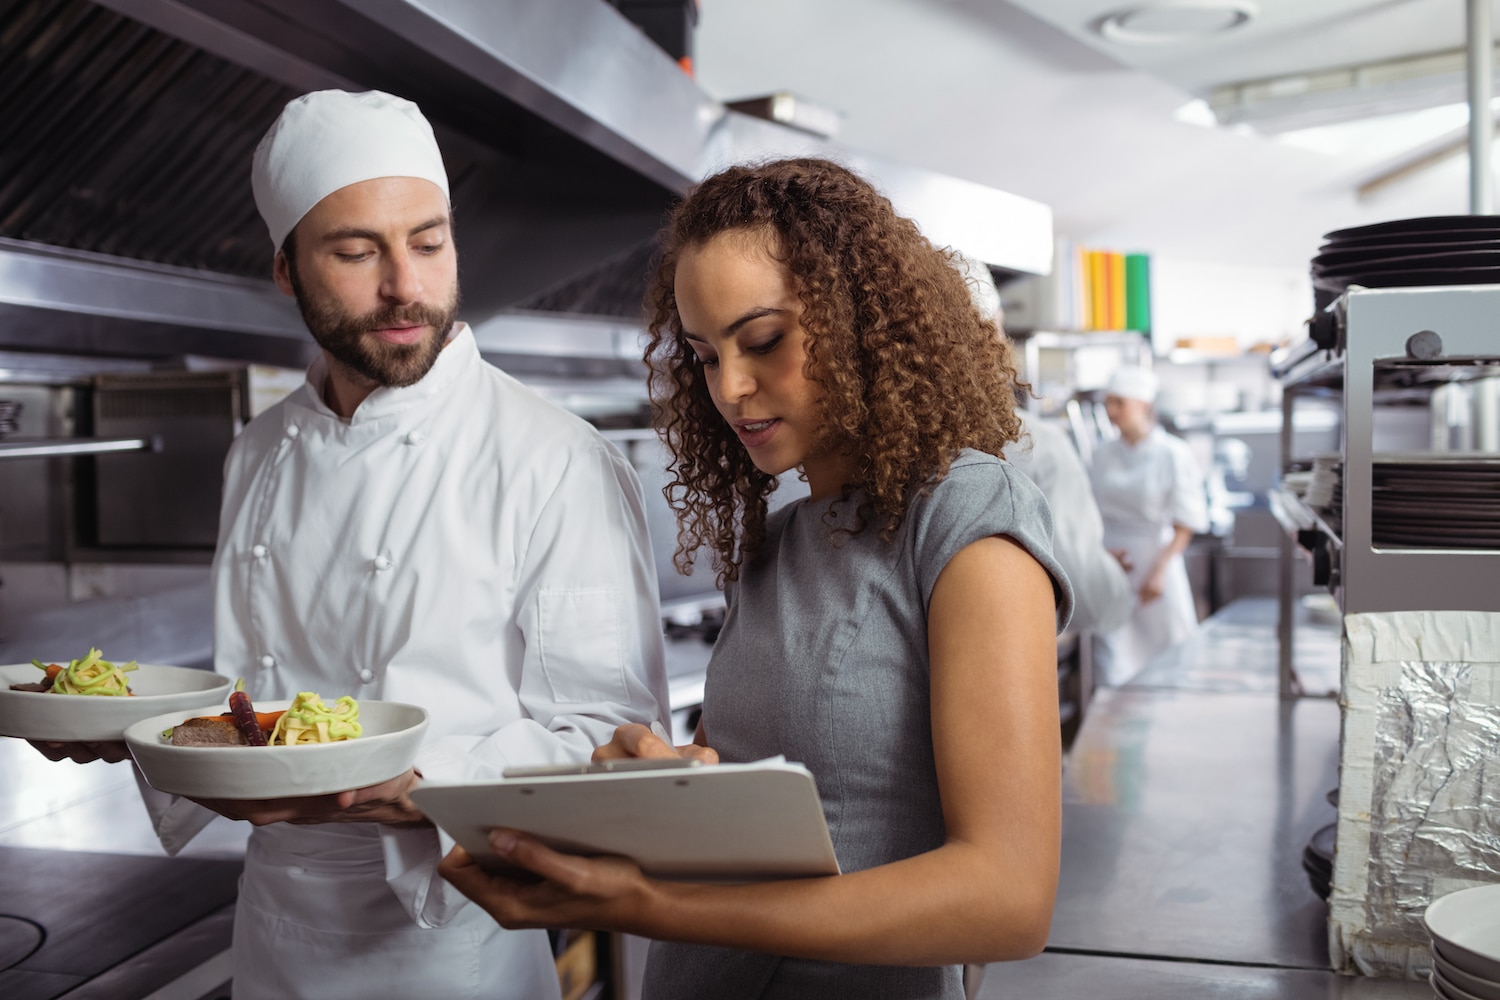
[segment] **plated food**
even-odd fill
[[[419,706],[396,702],[336,700],[331,707],[315,695],[304,693],[296,699],[263,702],[250,707],[257,728],[266,739],[267,745],[227,741],[228,726],[240,732],[232,715],[218,710],[178,711],[144,719],[125,730],[124,740],[146,780],[160,791],[199,798],[266,799],[325,794],[374,785],[399,775],[413,765],[428,723],[427,711]],[[357,738],[334,739],[341,725],[352,723],[360,728]],[[321,742],[320,722],[328,731],[330,742]],[[178,740],[177,733],[185,729],[199,734]],[[348,717],[351,704],[358,712],[354,719]],[[271,745],[273,734],[283,745]],[[215,730],[219,737],[205,736]]]
[[[10,685],[10,690],[43,693],[96,696],[133,696],[125,674],[137,669],[138,665],[135,660],[119,665],[103,659],[101,651],[92,647],[85,658],[71,660],[66,667],[60,664],[48,664],[34,658],[31,665],[44,672],[40,680]]]
[[[117,665],[101,658],[82,673],[85,683],[95,676],[104,677],[94,688],[113,687],[113,671],[128,677],[124,696],[87,696],[87,692],[70,692],[56,680],[68,669],[60,662],[50,687],[39,692],[34,686],[44,682],[46,672],[32,663],[0,665],[0,735],[43,741],[70,742],[120,741],[126,728],[136,721],[165,712],[208,708],[222,701],[229,688],[229,680],[208,670],[146,663]],[[114,671],[99,666],[107,661]]]
[[[284,711],[256,712],[240,681],[230,696],[230,711],[214,716],[205,716],[188,719],[163,733],[164,739],[175,746],[295,746],[337,742],[358,738],[364,733],[359,721],[359,705],[351,696],[339,697],[331,707],[315,692],[301,692]]]

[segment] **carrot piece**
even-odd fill
[[[261,730],[271,730],[286,710],[279,710],[269,712],[254,711],[254,716]],[[232,712],[223,712],[217,718],[234,721],[235,717]]]

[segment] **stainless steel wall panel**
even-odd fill
[[[102,437],[144,436],[161,438],[161,452],[100,455],[92,458],[91,503],[82,507],[83,521],[93,511],[93,539],[81,532],[80,543],[104,549],[202,549],[211,552],[216,545],[223,461],[242,420],[242,374],[237,372],[100,377],[93,392],[93,432]]]
[[[9,460],[0,467],[0,561],[43,561],[61,559],[65,544],[68,479],[60,463],[39,458]],[[8,441],[64,438],[72,434],[75,390],[71,387],[8,383],[0,385],[0,399],[22,404],[16,433],[7,437]]]

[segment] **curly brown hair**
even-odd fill
[[[830,438],[856,457],[856,481],[846,484],[841,500],[863,491],[854,532],[876,522],[883,539],[893,538],[915,493],[940,481],[961,449],[971,448],[997,456],[1020,432],[1014,397],[1020,382],[1010,347],[991,318],[978,312],[954,251],[936,248],[872,186],[847,168],[827,160],[804,158],[733,167],[703,181],[675,208],[659,237],[659,257],[646,295],[649,339],[646,353],[658,431],[672,455],[665,494],[679,519],[676,567],[689,574],[695,551],[709,549],[720,585],[733,579],[763,541],[769,496],[777,478],[760,471],[712,401],[699,363],[684,337],[673,288],[681,255],[730,230],[764,235],[771,256],[786,267],[802,307],[800,323],[809,336],[806,376],[820,387]]]

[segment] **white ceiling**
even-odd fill
[[[1368,126],[1362,143],[1338,153],[1311,151],[1247,129],[1206,128],[1179,122],[1173,113],[1215,85],[1464,46],[1464,0],[1258,0],[1261,16],[1238,32],[1190,44],[1122,47],[1099,36],[1092,24],[1121,3],[1095,0],[703,0],[695,53],[699,82],[716,98],[730,100],[785,89],[843,112],[841,143],[993,186],[1050,204],[1059,234],[1098,246],[1149,251],[1166,258],[1303,269],[1326,231],[1387,219],[1468,212],[1467,159],[1459,156],[1360,201],[1354,189],[1404,157],[1382,124]],[[1436,129],[1463,127],[1461,118]]]

